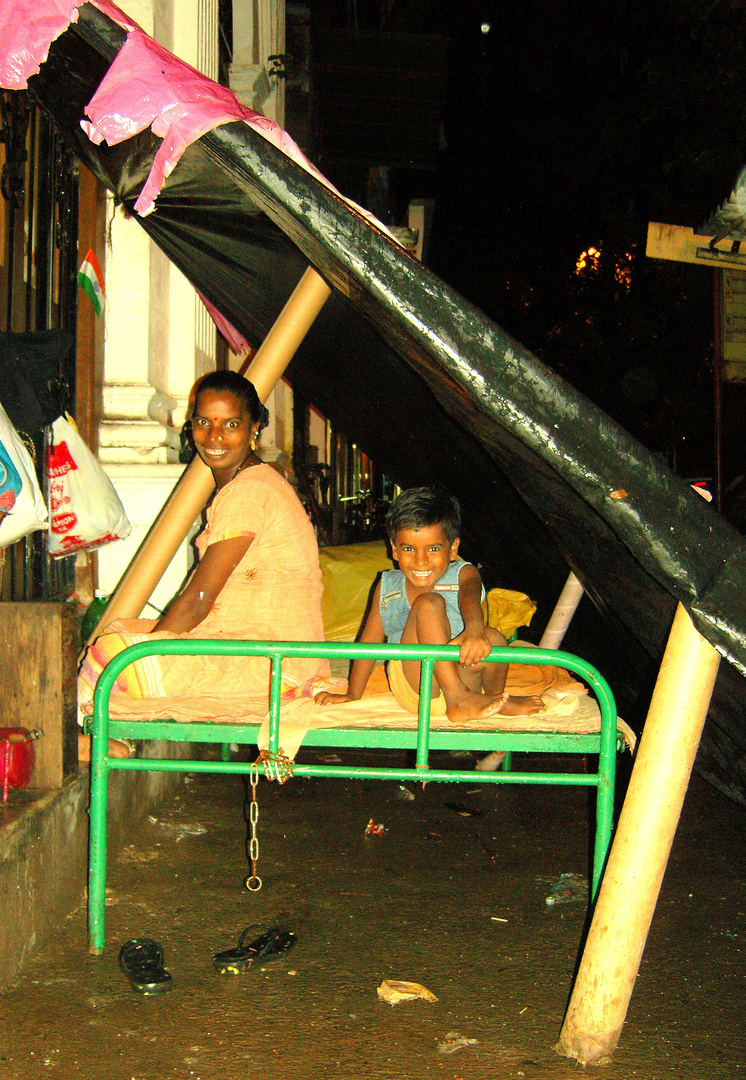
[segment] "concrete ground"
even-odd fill
[[[474,1080],[570,1078],[582,1067],[553,1053],[571,983],[587,911],[582,889],[567,903],[548,907],[545,900],[560,874],[587,871],[588,795],[577,789],[410,786],[411,801],[393,783],[291,780],[281,788],[262,779],[259,785],[259,893],[247,893],[243,785],[239,778],[191,776],[143,826],[111,870],[106,954],[88,957],[84,910],[65,919],[13,988],[0,997],[0,1080],[75,1080],[238,1080],[364,1078]],[[744,954],[746,915],[744,810],[694,776],[625,1026],[612,1064],[600,1070],[619,1080],[731,1080],[746,1073]],[[298,933],[294,950],[237,977],[221,976],[212,968],[212,953],[233,946],[244,926],[278,923]],[[135,994],[116,963],[119,947],[127,938],[150,936],[162,942],[173,981],[172,993],[147,999]],[[438,997],[436,1002],[416,1000],[392,1006],[378,1000],[376,988],[384,979],[416,980]],[[370,818],[386,827],[381,836],[364,835]]]

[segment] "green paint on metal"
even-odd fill
[[[525,785],[534,784],[596,788],[596,822],[591,893],[595,900],[609,847],[613,822],[617,729],[616,705],[608,684],[592,665],[570,653],[530,648],[495,648],[486,661],[562,666],[578,675],[591,689],[601,710],[601,731],[589,734],[524,731],[430,730],[430,697],[434,663],[458,658],[458,647],[387,644],[229,641],[205,640],[143,641],[124,650],[107,665],[96,686],[92,728],[89,889],[89,951],[100,954],[105,940],[104,906],[105,898],[108,775],[111,770],[248,774],[251,763],[229,760],[228,744],[255,745],[260,725],[197,722],[110,720],[109,698],[121,670],[148,655],[220,655],[268,657],[271,663],[269,750],[274,755],[279,752],[282,660],[286,657],[409,659],[421,662],[420,704],[416,731],[366,728],[314,729],[306,734],[304,746],[405,749],[416,750],[416,767],[304,764],[293,765],[294,776],[349,779]],[[500,772],[432,768],[429,759],[431,750],[460,750],[599,755],[596,772],[533,772],[514,769],[511,759]],[[109,737],[172,742],[220,743],[220,760],[156,758],[110,759],[107,752]]]

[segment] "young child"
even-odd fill
[[[504,694],[507,664],[483,663],[493,646],[504,646],[507,640],[497,630],[485,625],[482,608],[484,591],[479,573],[473,565],[457,558],[460,539],[460,509],[457,500],[440,488],[421,487],[404,490],[389,510],[386,523],[394,558],[400,569],[385,571],[375,589],[360,640],[367,643],[383,641],[422,644],[459,644],[459,661],[438,661],[434,666],[432,716],[445,715],[454,723],[501,713],[505,715],[528,715],[541,711],[543,702],[537,697],[511,697]],[[418,711],[420,662],[392,660],[387,667],[390,687],[398,703],[409,712]],[[316,703],[325,705],[360,699],[376,661],[360,658],[352,663],[347,694],[319,693]]]

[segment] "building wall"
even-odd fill
[[[58,789],[41,795],[37,792],[14,793],[14,815],[0,827],[0,993],[12,984],[24,968],[46,945],[53,948],[53,935],[57,932],[61,919],[84,903],[87,877],[89,776],[87,768]],[[137,827],[158,804],[182,783],[182,774],[157,772],[115,772],[110,776],[108,846],[110,859],[114,859],[123,845],[135,840]],[[194,752],[193,744],[163,744],[147,744],[144,756],[161,756],[167,753],[184,758]]]
[[[131,538],[100,550],[98,588],[111,593],[184,468],[178,461],[179,433],[188,412],[189,394],[197,377],[217,367],[218,332],[193,287],[149,239],[136,221],[125,216],[109,196],[107,229],[103,417],[99,433],[99,453],[134,525]],[[234,63],[231,70],[231,84],[244,104],[283,123],[284,84],[267,73],[268,56],[284,52],[284,4],[275,0],[234,0]],[[181,59],[215,79],[218,71],[218,0],[131,0],[126,11],[152,36]],[[275,461],[292,452],[292,400],[285,385],[267,402],[273,420],[259,443],[267,461]],[[144,614],[153,616],[177,590],[192,561],[190,544],[183,543],[152,599],[156,607]],[[242,358],[231,357],[229,366],[238,367]]]

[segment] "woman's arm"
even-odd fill
[[[154,629],[180,633],[192,630],[202,622],[209,612],[229,578],[246,553],[253,540],[253,536],[240,536],[218,541],[208,546],[202,558],[183,590],[172,602]]]

